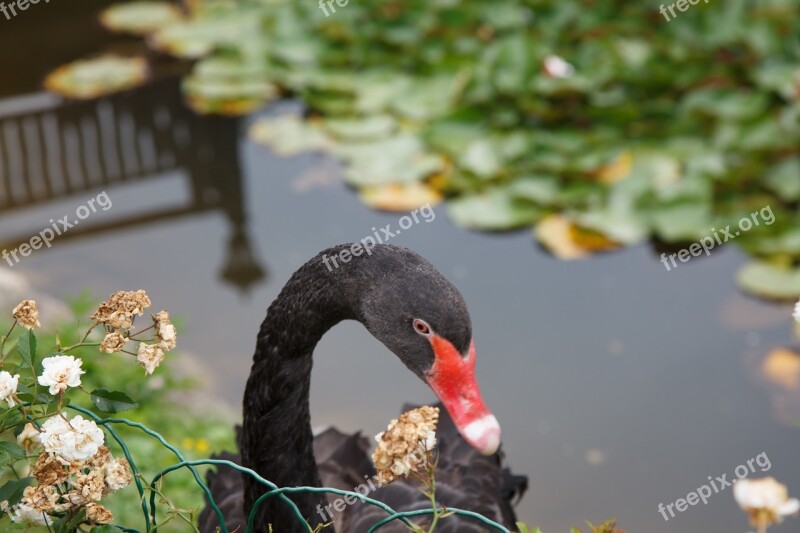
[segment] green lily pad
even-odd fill
[[[284,115],[261,118],[252,125],[249,131],[249,136],[251,140],[269,147],[278,154],[286,156],[292,156],[311,151],[328,151],[332,146],[332,141],[326,134],[317,127],[311,125],[296,115],[284,114]]]
[[[783,301],[794,301],[800,298],[800,268],[784,267],[764,262],[754,262],[742,267],[737,274],[737,280],[740,287],[745,291],[756,296],[768,299]]]
[[[447,211],[457,224],[467,228],[490,231],[501,231],[514,229],[533,224],[542,217],[545,211],[534,204],[516,199],[508,188],[498,188],[490,189],[482,193],[462,196],[449,202],[447,206]]]
[[[176,22],[182,18],[181,10],[172,3],[155,1],[136,1],[114,5],[101,12],[100,20],[104,27],[113,31],[144,35]]]

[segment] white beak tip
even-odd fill
[[[488,456],[494,454],[499,448],[501,440],[501,428],[495,416],[490,414],[472,422],[465,426],[461,432],[466,441],[476,449],[480,454]]]

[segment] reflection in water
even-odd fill
[[[0,212],[6,214],[69,197],[106,191],[113,197],[114,187],[164,178],[168,171],[185,170],[191,194],[188,205],[156,210],[143,209],[132,216],[101,224],[87,224],[63,234],[58,240],[81,239],[146,224],[161,223],[192,215],[222,210],[230,223],[227,258],[219,277],[244,292],[266,276],[254,254],[248,233],[238,152],[238,119],[222,117],[198,117],[182,104],[177,79],[158,81],[143,89],[90,102],[68,103],[42,95],[15,101],[13,106],[0,106]],[[0,248],[12,249],[30,239],[30,232],[3,238]],[[2,107],[13,107],[13,111],[2,113]]]
[[[758,375],[764,382],[770,397],[770,402],[775,420],[790,427],[795,427],[800,421],[800,355],[789,349],[780,347],[772,349],[761,361],[758,370]]]

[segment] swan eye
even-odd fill
[[[414,319],[413,324],[414,330],[418,333],[424,336],[430,336],[431,332],[430,326],[424,321],[420,319]]]

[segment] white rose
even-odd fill
[[[51,525],[52,521],[50,516],[24,503],[20,503],[12,508],[10,514],[12,522],[17,523],[32,523],[40,525]]]
[[[12,376],[8,371],[2,371],[0,374],[0,401],[5,400],[7,401],[9,407],[14,407],[16,403],[13,397],[17,390],[19,378],[19,374]]]
[[[47,452],[55,454],[69,461],[85,461],[93,457],[104,442],[104,434],[94,421],[83,419],[79,414],[69,422],[61,415],[56,415],[47,420],[41,427],[40,441]]]
[[[756,511],[765,510],[775,517],[777,522],[781,521],[783,517],[797,513],[800,509],[800,501],[789,497],[787,487],[771,477],[759,479],[741,479],[734,484],[734,497],[740,507],[746,511]]]
[[[80,386],[81,382],[80,376],[85,373],[81,368],[82,360],[73,356],[61,355],[46,358],[42,361],[43,371],[42,375],[38,377],[38,383],[43,386],[49,386],[49,390],[50,394],[55,395],[66,390],[69,387],[75,387]]]

